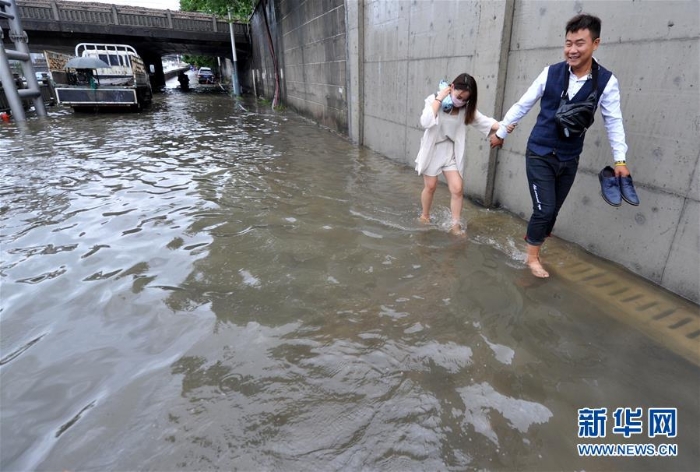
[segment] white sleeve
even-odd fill
[[[488,117],[476,110],[474,120],[469,124],[487,136],[491,132],[491,128],[493,124],[497,122],[494,118]]]
[[[429,95],[425,100],[425,104],[420,119],[420,125],[425,129],[427,129],[437,125],[438,121],[437,117],[433,110],[432,105],[436,99],[434,95]]]
[[[602,94],[600,101],[601,113],[603,117],[608,139],[612,149],[614,161],[626,161],[626,153],[628,148],[626,144],[625,133],[623,125],[622,114],[620,104],[620,98],[619,83],[616,77],[612,74]]]
[[[501,122],[499,129],[496,134],[499,138],[504,139],[507,135],[507,131],[506,127],[511,124],[519,122],[531,109],[542,96],[545,88],[548,75],[549,66],[547,66],[522,96],[508,111]]]

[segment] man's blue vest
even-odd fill
[[[535,126],[532,131],[528,143],[528,147],[533,153],[543,156],[554,154],[560,160],[570,160],[579,156],[582,152],[585,134],[579,138],[567,139],[561,138],[554,118],[561,101],[561,95],[564,89],[565,80],[568,80],[570,72],[567,62],[560,62],[549,67],[547,80],[544,92],[540,102],[541,109]],[[598,97],[599,101],[612,73],[599,65],[598,82]],[[568,103],[584,101],[592,91],[592,79],[589,78],[577,93]]]

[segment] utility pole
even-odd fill
[[[17,50],[5,50],[3,42],[4,32],[0,28],[0,78],[14,118],[18,121],[27,121],[22,102],[22,98],[31,98],[37,115],[46,116],[47,114],[37,79],[32,64],[27,35],[22,27],[17,6],[15,0],[0,0],[0,18],[7,19],[10,27],[9,36]],[[21,62],[22,70],[28,85],[27,89],[17,89],[10,67],[9,60],[17,60]]]
[[[232,51],[233,65],[232,78],[234,95],[239,96],[241,95],[240,91],[240,87],[238,78],[237,67],[237,56],[235,44],[235,38],[232,18],[230,6],[228,10],[228,15],[230,35],[231,41]]]

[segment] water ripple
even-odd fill
[[[619,325],[602,325],[588,301],[559,282],[533,283],[513,261],[520,244],[513,238],[498,248],[491,242],[502,228],[470,221],[470,238],[458,242],[448,236],[443,225],[449,222],[449,193],[440,185],[435,201],[436,226],[419,225],[421,179],[408,167],[397,165],[288,112],[271,112],[251,99],[244,107],[225,94],[168,92],[157,96],[152,110],[137,114],[91,115],[53,109],[49,120],[30,119],[26,127],[0,126],[0,279],[1,469],[6,470],[61,470],[78,463],[81,470],[529,470],[584,469],[590,465],[571,461],[578,405],[603,406],[602,397],[624,406],[644,391],[644,403],[669,405],[664,385],[677,385],[672,400],[697,390],[697,372],[668,358],[627,330],[622,338]],[[642,357],[643,371],[663,372],[664,378],[633,375],[637,366],[628,351]],[[682,450],[692,451],[696,436],[678,437]],[[669,467],[682,471],[696,457],[691,454]],[[688,425],[698,418],[690,407],[684,409]],[[628,471],[646,463],[624,463]]]

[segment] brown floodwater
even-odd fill
[[[489,210],[468,206],[466,240],[449,236],[448,191],[441,185],[435,200],[435,225],[423,226],[417,222],[422,181],[413,170],[353,144],[288,111],[272,112],[268,106],[201,89],[185,94],[170,88],[144,113],[91,115],[51,108],[49,119],[0,125],[1,176],[0,469],[8,471],[242,470],[246,471],[373,470],[693,470],[699,463],[700,369],[601,312],[599,306],[562,280],[534,281],[522,265],[520,237],[508,236],[498,241],[470,227],[470,220]],[[628,439],[610,432],[617,407],[678,408],[678,437],[648,438],[646,432]],[[678,444],[678,457],[580,458],[575,447],[580,443]],[[578,409],[608,408],[608,431],[606,439],[579,439]]]

